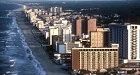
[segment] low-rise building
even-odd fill
[[[57,46],[56,51],[61,54],[66,53],[66,44],[62,42],[60,43],[61,42],[57,43],[57,44],[56,48]]]
[[[69,42],[65,44],[67,45],[66,53],[71,53],[72,48],[77,47],[79,47],[79,44]]]
[[[71,53],[72,48],[74,48],[74,47],[79,47],[79,44],[71,43],[71,42],[58,42],[58,41],[56,42],[56,46],[55,46],[56,47],[56,51],[61,54],[63,53]],[[61,48],[63,48],[62,50]],[[61,45],[64,45],[64,46]],[[65,47],[64,46],[65,46]]]
[[[37,21],[37,23],[36,27],[39,29],[44,29],[45,28],[44,23],[42,20],[38,20],[40,21]]]
[[[53,35],[52,38],[52,45],[55,50],[57,50],[57,46],[56,48],[57,44],[57,43],[62,42],[63,42],[63,38],[62,35]]]

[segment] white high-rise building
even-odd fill
[[[134,60],[132,59],[136,60],[140,60],[140,25],[136,25],[132,24],[133,25],[127,25],[128,35],[128,60]]]
[[[62,12],[62,7],[51,7],[50,10],[50,12],[54,13],[58,13]]]
[[[54,35],[58,35],[59,33],[58,32],[58,28],[53,26],[50,26],[49,29],[49,42],[50,40],[49,44],[52,45],[52,36]]]
[[[72,37],[71,36],[71,28],[69,27],[65,27],[63,28],[62,29],[63,41],[64,42],[71,42]]]
[[[125,25],[117,24],[111,24],[109,25],[110,29],[110,42],[113,43],[119,43],[119,52],[120,56],[119,57],[123,59],[124,59],[128,60],[124,62],[135,61],[139,61],[140,59],[140,25],[130,24]]]

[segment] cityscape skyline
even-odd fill
[[[0,25],[1,23],[0,30],[0,61],[3,63],[0,63],[0,75],[14,74],[19,75],[17,74],[24,75],[95,75],[115,75],[120,74],[129,75],[127,74],[136,75],[140,75],[140,7],[140,2],[136,2],[139,0],[77,0],[66,0],[68,1],[60,0],[6,0],[4,1],[0,1],[0,6],[1,4],[0,11],[1,11],[0,16]]]

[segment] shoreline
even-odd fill
[[[25,16],[25,14],[21,11],[15,11],[16,16],[15,14],[15,16],[18,26],[21,30],[21,31],[25,38],[26,42],[31,50],[32,52],[32,53],[36,59],[40,64],[43,69],[46,73],[46,75],[67,75],[67,73],[63,70],[61,69],[61,65],[57,65],[54,63],[52,61],[49,57],[49,56],[45,51],[41,45],[41,43],[37,40],[41,40],[39,39],[38,39],[40,35],[41,34],[37,34],[41,32],[31,24],[29,22]]]

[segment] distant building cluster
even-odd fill
[[[123,69],[123,73],[126,73],[126,70],[124,70],[124,66],[119,66],[124,64],[128,65],[128,63],[140,63],[140,25],[132,24],[125,24],[111,23],[109,24],[109,28],[105,28],[100,26],[97,26],[97,19],[91,16],[85,16],[77,14],[72,14],[72,11],[63,11],[62,7],[53,7],[49,8],[49,11],[44,9],[36,8],[30,8],[26,6],[24,6],[24,12],[31,23],[41,31],[45,38],[48,42],[48,45],[52,46],[55,51],[53,55],[53,59],[61,64],[71,64],[71,68],[73,72],[78,73],[79,73],[83,70],[90,71],[90,73],[97,72],[102,72],[106,71],[110,69],[118,69],[119,67],[118,73],[122,73],[122,69]],[[136,67],[129,67],[130,69],[128,70],[132,70]]]

